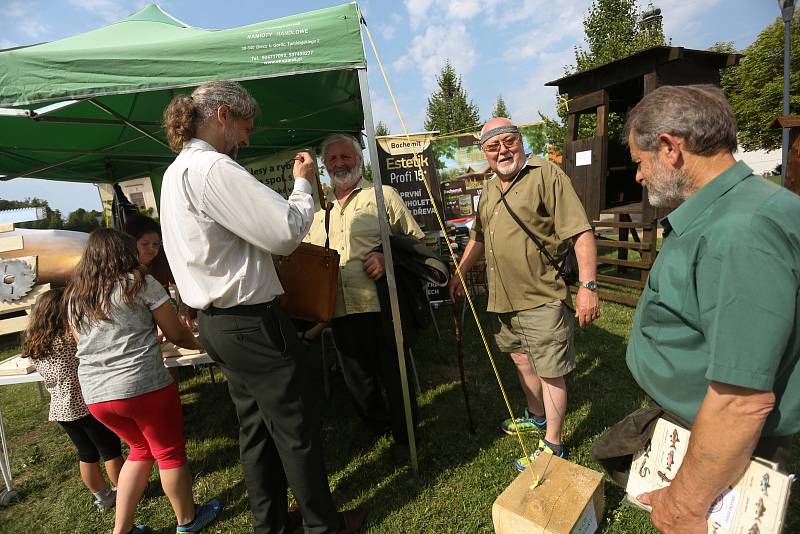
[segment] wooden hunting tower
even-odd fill
[[[636,169],[631,160],[627,147],[622,144],[619,138],[626,115],[643,97],[663,85],[713,84],[719,86],[720,69],[737,64],[740,55],[664,46],[641,51],[625,58],[544,84],[558,87],[559,93],[567,97],[567,135],[563,153],[563,168],[570,177],[594,228],[618,229],[618,239],[598,239],[598,246],[616,250],[618,254],[607,254],[609,250],[598,251],[599,281],[642,289],[656,255],[656,222],[669,211],[652,207],[648,201],[646,191],[634,181]],[[635,305],[636,298],[622,297],[602,292],[604,298]],[[640,252],[640,260],[628,260],[629,249]],[[628,269],[639,270],[636,276],[623,276]]]

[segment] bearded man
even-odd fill
[[[526,156],[521,133],[508,118],[497,117],[487,122],[481,131],[481,145],[492,173],[485,183],[478,207],[478,214],[459,265],[462,273],[467,272],[485,254],[489,289],[487,311],[496,313],[495,340],[500,350],[509,353],[515,365],[526,402],[520,418],[503,420],[499,426],[507,435],[522,431],[541,432],[543,436],[533,456],[543,453],[566,457],[566,452],[562,442],[562,430],[567,408],[567,390],[565,376],[575,368],[573,312],[581,329],[598,318],[600,313],[595,277],[596,253],[594,237],[583,207],[567,175],[551,162],[534,155]],[[573,311],[570,290],[522,226],[539,239],[553,258],[563,254],[565,241],[572,240],[578,262],[580,283]],[[460,279],[452,276],[450,289],[454,301],[462,290]],[[527,467],[531,458],[516,459],[515,465],[520,472]],[[521,221],[515,221],[512,211]]]
[[[685,458],[670,486],[638,496],[639,501],[652,507],[652,522],[661,532],[706,534],[711,503],[742,475],[752,454],[782,463],[791,455],[791,436],[800,430],[800,342],[800,225],[800,197],[754,174],[746,164],[733,158],[737,145],[735,117],[721,90],[711,85],[663,86],[643,98],[628,115],[623,136],[637,169],[636,180],[646,188],[651,205],[675,209],[663,220],[664,240],[637,307],[627,351],[627,363],[636,381],[657,406],[635,412],[604,434],[593,447],[593,455],[621,483],[625,481],[623,461],[653,434],[645,430],[638,436],[630,430],[654,427],[648,421],[661,416],[692,429]]]
[[[353,136],[336,134],[329,137],[321,144],[321,155],[333,185],[324,202],[333,202],[329,230],[330,246],[340,254],[340,269],[335,314],[331,324],[336,345],[340,352],[343,375],[358,414],[376,434],[385,432],[387,424],[395,439],[394,455],[399,461],[407,458],[407,436],[402,388],[393,332],[386,330],[380,315],[381,310],[376,282],[384,277],[384,255],[374,250],[382,244],[378,217],[387,218],[392,235],[412,236],[422,240],[424,234],[396,190],[388,186],[382,186],[386,212],[379,214],[373,184],[362,178],[362,153],[360,144]],[[326,238],[324,211],[320,209],[316,214],[306,241],[322,245]],[[417,403],[412,389],[411,400],[412,417],[416,417]],[[381,384],[385,387],[388,407],[382,397]]]

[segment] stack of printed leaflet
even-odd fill
[[[796,476],[778,472],[776,464],[760,458],[753,458],[742,477],[713,503],[708,520],[708,534],[776,534],[782,531],[791,485]],[[688,446],[690,431],[660,418],[649,445],[634,456],[630,475],[626,489],[628,502],[649,512],[651,508],[641,504],[635,497],[641,494],[668,486],[680,467]]]

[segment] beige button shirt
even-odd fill
[[[332,190],[328,193],[327,200],[333,203],[330,220],[330,246],[338,251],[340,258],[340,268],[335,317],[358,313],[379,312],[380,308],[376,286],[363,269],[363,261],[367,254],[381,243],[377,206],[374,187],[363,178],[341,207]],[[393,235],[410,235],[422,239],[424,234],[405,205],[397,190],[389,186],[382,186],[390,230]],[[316,213],[309,233],[305,240],[313,244],[324,245],[326,235],[324,221],[324,211],[320,209]]]
[[[240,304],[258,304],[270,301],[283,292],[270,254],[288,255],[296,248],[308,231],[313,216],[314,202],[311,193],[311,185],[306,179],[297,179],[288,201],[252,176],[246,169],[202,140],[192,138],[165,172],[162,185],[160,215],[164,249],[182,299],[192,308],[205,309],[210,305],[225,309]]]
[[[530,309],[551,302],[567,298],[567,290],[562,280],[556,278],[556,273],[534,243],[509,214],[501,199],[501,180],[495,174],[485,182],[471,236],[475,241],[484,243],[489,290],[488,311],[500,313]],[[506,190],[506,199],[511,208],[555,258],[563,252],[562,242],[591,228],[581,202],[574,190],[570,179],[560,168],[539,156],[531,156],[522,172]]]

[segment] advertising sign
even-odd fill
[[[439,227],[431,199],[427,191],[423,180],[427,181],[435,203],[441,211],[441,196],[434,158],[431,148],[431,134],[417,134],[409,136],[382,136],[377,138],[378,152],[378,159],[384,183],[397,189],[413,217],[425,232],[437,231]]]

